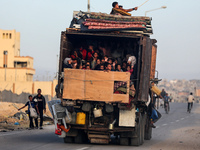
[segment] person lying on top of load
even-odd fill
[[[113,7],[111,13],[110,14],[120,15],[127,16],[131,16],[131,14],[127,12],[131,12],[131,11],[139,9],[137,8],[139,7],[130,8],[132,9],[127,9],[119,8],[118,2],[114,2],[113,1],[112,6]]]

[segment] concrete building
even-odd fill
[[[15,31],[16,30],[0,30],[0,81],[33,81],[33,76],[35,73],[35,69],[33,69],[33,58],[29,56],[20,56],[20,33]]]
[[[54,97],[56,93],[55,92],[55,87],[57,84],[57,80],[51,81],[33,81],[33,75],[35,74],[35,70],[33,67],[33,57],[27,56],[20,56],[20,33],[15,30],[1,30],[0,28],[0,91],[2,91],[7,90],[19,95],[23,92],[25,93],[36,94],[39,87],[42,91],[42,95],[47,95],[51,97]]]
[[[197,88],[196,90],[196,94],[195,92],[196,95],[194,95],[200,97],[200,88]]]

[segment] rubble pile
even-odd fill
[[[22,111],[18,111],[17,107],[19,108],[25,105],[21,103],[2,102],[0,102],[0,103],[0,132],[6,132],[10,131],[17,130],[27,129],[29,126],[29,120],[28,116],[25,111],[28,109],[26,108],[25,107]],[[44,113],[44,125],[48,125],[53,124],[52,118],[48,116],[50,116],[50,112],[47,106],[47,111],[45,115]]]

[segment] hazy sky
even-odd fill
[[[36,73],[35,77],[39,76],[41,80],[44,75],[46,80],[47,74],[53,77],[56,71],[57,57],[59,53],[60,39],[60,33],[68,27],[72,18],[73,11],[78,10],[87,11],[87,0],[10,0],[0,0],[0,29],[12,30],[13,29],[21,33],[21,56],[30,56],[34,57],[34,68],[36,69]],[[136,11],[132,12],[132,15],[139,16],[143,16],[147,10],[158,8],[162,6],[167,6],[167,8],[147,13],[147,16],[152,17],[152,24],[154,33],[151,37],[157,39],[158,43],[157,64],[156,68],[159,72],[159,77],[169,79],[200,79],[200,59],[199,61],[200,53],[199,47],[200,43],[200,0],[150,0]],[[90,0],[91,4],[91,11],[98,12],[110,13],[111,7],[113,0]],[[130,8],[141,5],[146,0],[118,0],[119,4],[122,4],[126,8]]]

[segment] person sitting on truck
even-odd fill
[[[133,71],[133,67],[129,65],[127,65],[127,71],[125,72],[130,72],[130,75],[132,75]]]
[[[105,63],[105,59],[103,57],[101,60],[101,64],[104,64]]]
[[[123,61],[122,64],[122,69],[123,71],[127,71],[127,65],[126,61]]]
[[[100,70],[100,67],[101,63],[100,59],[97,59],[95,68],[93,69],[96,70]]]
[[[113,1],[112,6],[113,7],[111,13],[109,14],[122,15],[127,16],[131,16],[131,14],[127,12],[131,12],[131,11],[139,9],[137,8],[139,7],[130,8],[132,9],[127,9],[119,8],[118,2],[114,2]]]
[[[111,57],[110,58],[109,57],[107,61],[110,65],[111,64],[112,71],[113,70],[115,70],[115,62],[113,65],[113,61]]]
[[[80,51],[82,55],[83,60],[89,61],[90,59],[91,61],[92,55],[94,53],[93,46],[91,45],[89,45],[88,49],[80,48]]]
[[[72,55],[71,53],[70,57],[73,61],[74,60],[76,59],[78,63],[81,63],[82,57],[80,51],[76,49],[77,50],[72,51]]]
[[[85,67],[86,70],[91,70],[90,67],[90,65],[86,65],[86,69]]]
[[[107,62],[105,64],[105,71],[109,72],[110,71],[112,70],[111,64]]]
[[[94,52],[93,55],[93,59],[91,63],[91,68],[94,69],[96,65],[98,57],[98,53],[96,52]]]
[[[78,66],[77,63],[72,63],[72,69],[80,69],[76,67]]]
[[[121,70],[121,65],[119,63],[115,65],[116,70],[114,71],[123,72],[122,68]]]
[[[72,68],[72,62],[71,58],[65,58],[64,61],[63,67],[66,68]]]
[[[105,70],[104,68],[104,64],[101,64],[100,67],[99,71],[100,70],[102,71]]]
[[[104,62],[107,62],[108,60],[108,56],[106,54],[104,57]]]
[[[128,59],[127,63],[130,65],[131,65],[132,69],[136,63],[136,57],[134,56],[130,56]]]

